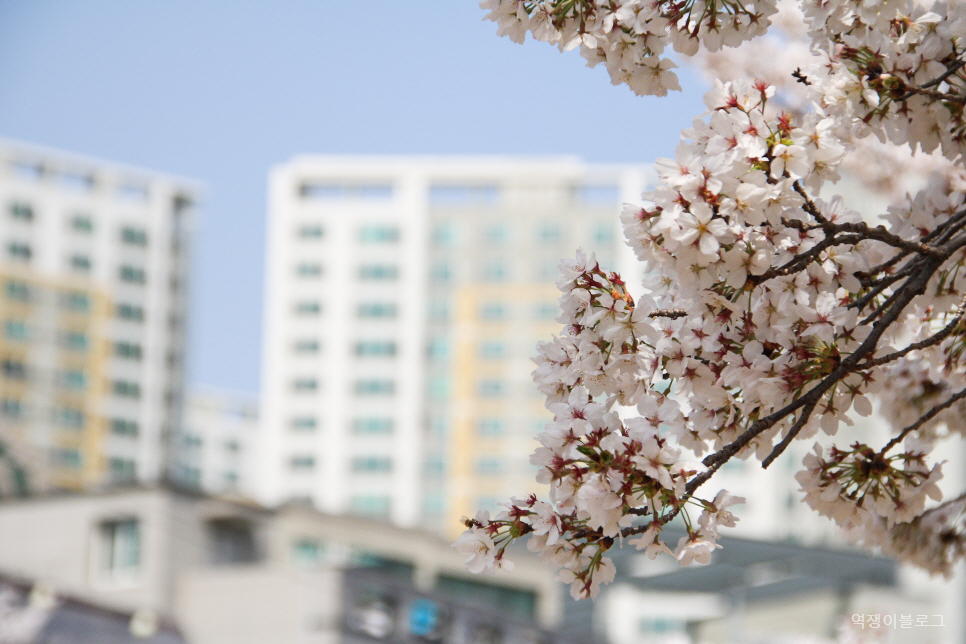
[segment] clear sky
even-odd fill
[[[475,0],[81,0],[0,0],[0,135],[197,179],[206,186],[194,248],[188,384],[255,392],[259,390],[266,185],[268,167],[302,153],[576,154],[590,161],[649,163],[658,156],[673,156],[680,130],[702,111],[699,82],[682,72],[683,94],[667,98],[637,98],[627,88],[611,86],[604,68],[588,69],[575,51],[562,55],[547,44],[529,41],[524,47],[496,36],[496,23],[485,22]]]

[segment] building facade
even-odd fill
[[[159,480],[164,474],[172,440],[181,422],[187,299],[188,241],[199,186],[187,181],[82,156],[9,141],[0,141],[0,402],[0,438],[3,448],[0,489],[34,492],[49,488],[79,489],[113,482]]]
[[[261,500],[272,505],[290,499],[309,500],[325,510],[387,516],[404,525],[422,524],[459,530],[458,518],[501,499],[533,491],[532,436],[550,420],[529,374],[536,343],[557,333],[557,263],[580,247],[595,251],[604,267],[631,266],[619,230],[620,203],[638,199],[649,174],[641,167],[587,165],[577,159],[304,157],[278,166],[271,174],[263,363],[263,429],[258,487]]]
[[[175,478],[180,484],[212,494],[237,495],[251,498],[255,496],[253,486],[253,475],[258,456],[256,452],[259,424],[258,401],[256,397],[242,393],[208,389],[189,392],[186,399],[183,430],[177,441],[177,458]]]
[[[436,535],[395,527],[358,517],[330,516],[300,505],[271,509],[155,486],[5,500],[0,507],[0,594],[4,577],[26,580],[56,603],[71,598],[115,612],[137,615],[163,633],[165,625],[176,627],[190,644],[321,644],[418,641],[464,643],[483,640],[495,644],[539,644],[576,641],[550,632],[561,622],[565,603],[555,573],[530,553],[518,553],[515,574],[482,578],[466,572],[462,556]],[[0,614],[0,632],[7,616]]]

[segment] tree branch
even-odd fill
[[[918,429],[942,411],[950,407],[959,400],[966,398],[966,389],[963,389],[952,396],[942,404],[934,406],[914,423],[905,428],[895,437],[888,442],[879,453],[883,455],[893,447],[904,439],[909,433]]]
[[[903,349],[892,353],[877,359],[867,361],[856,366],[855,371],[862,371],[891,362],[906,355],[911,352],[932,346],[941,342],[953,332],[960,323],[964,315],[966,315],[966,297],[965,295],[960,305],[950,322],[942,329],[931,337],[910,345]]]
[[[662,317],[675,319],[676,318],[684,317],[688,315],[687,311],[683,309],[665,309],[654,311],[648,314],[648,317],[653,318],[657,318]]]

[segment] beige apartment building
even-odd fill
[[[262,502],[272,505],[291,498],[309,500],[327,511],[389,516],[398,524],[431,526],[453,535],[460,530],[459,517],[536,488],[528,461],[533,436],[550,419],[529,376],[537,342],[559,332],[555,283],[558,263],[581,247],[597,252],[602,265],[615,269],[634,265],[619,233],[620,203],[638,200],[649,172],[640,167],[588,164],[574,158],[301,156],[273,169],[270,182],[261,434],[256,489]]]
[[[36,491],[51,488],[81,489],[113,482],[159,480],[164,474],[173,436],[178,433],[181,420],[187,305],[188,245],[199,189],[193,182],[84,156],[11,141],[0,141],[0,441],[3,448],[0,491]]]

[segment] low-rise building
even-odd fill
[[[436,535],[361,518],[327,515],[305,506],[286,506],[276,510],[158,487],[147,487],[4,501],[0,506],[0,572],[50,588],[55,596],[77,598],[108,610],[154,615],[159,622],[176,624],[189,644],[311,644],[384,641],[521,642],[568,641],[550,632],[561,621],[563,600],[553,572],[534,558],[519,554],[515,574],[483,579],[466,572],[461,555]]]

